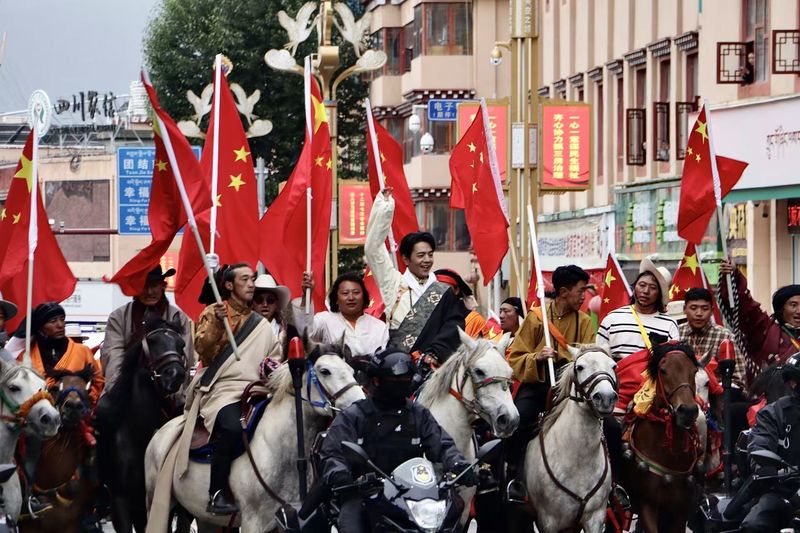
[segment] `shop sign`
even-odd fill
[[[500,102],[487,103],[487,111],[494,142],[501,182],[505,183],[509,156],[508,131],[509,127],[508,118],[508,104]],[[458,139],[460,139],[470,126],[480,108],[478,103],[472,102],[463,102],[458,104]]]
[[[614,215],[610,214],[594,215],[571,219],[540,222],[537,239],[541,261],[541,268],[545,271],[552,271],[559,266],[567,264],[577,264],[586,269],[604,269],[607,253],[609,218]]]
[[[432,99],[428,101],[427,112],[427,117],[429,121],[457,121],[457,105],[460,100],[446,99]]]
[[[576,102],[568,105],[542,104],[542,137],[541,190],[586,190],[590,187],[591,164],[591,126],[590,105]]]
[[[738,203],[736,204],[726,204],[725,207],[727,222],[727,230],[728,252],[735,264],[745,265],[747,258],[747,216],[745,203]]]
[[[366,229],[372,205],[372,198],[368,182],[341,182],[339,189],[339,199],[340,205],[339,216],[340,244],[354,246],[365,244]]]
[[[787,206],[787,228],[790,234],[800,234],[800,200],[789,200]]]

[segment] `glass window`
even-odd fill
[[[455,238],[454,247],[454,251],[468,251],[471,246],[471,238],[466,225],[465,212],[462,210],[454,210],[454,232]]]
[[[422,14],[422,6],[421,4],[414,7],[414,19],[412,27],[412,58],[418,57],[422,52],[422,29],[423,25]]]
[[[404,39],[403,48],[403,53],[401,63],[401,68],[402,72],[409,72],[411,69],[411,60],[416,57],[414,43],[415,45],[415,26],[414,22],[412,22],[403,27],[403,35]]]
[[[424,5],[424,19],[423,23],[424,43],[423,53],[427,55],[470,55],[472,51],[472,18],[471,5],[464,3],[433,3]]]
[[[385,119],[383,125],[396,141],[402,145],[404,140],[404,135],[405,121],[401,118],[394,117]]]
[[[745,68],[752,69],[751,79],[757,82],[763,82],[767,79],[768,56],[768,15],[769,9],[768,0],[746,0],[745,9],[745,17],[744,40],[748,42],[747,57],[745,61]]]
[[[434,237],[438,251],[468,251],[471,246],[471,239],[466,224],[464,211],[449,208],[449,199],[438,199],[427,201],[416,201],[415,206],[417,217],[421,230],[430,232]]]
[[[452,149],[455,145],[455,137],[456,123],[449,121],[427,121],[427,130],[432,136],[434,140],[434,148],[432,153],[437,154],[449,154]]]

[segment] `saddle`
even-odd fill
[[[245,432],[250,440],[267,406],[271,400],[271,397],[255,386],[263,384],[257,381],[250,384],[243,393],[240,404],[241,410],[241,415],[245,422]],[[192,434],[189,453],[190,460],[201,463],[209,464],[216,444],[211,440],[211,436],[203,423],[202,417],[198,417]],[[236,453],[237,457],[244,452],[244,444],[240,442],[237,446]]]

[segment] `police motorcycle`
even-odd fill
[[[751,503],[760,495],[778,486],[794,495],[789,499],[797,509],[800,502],[800,469],[792,466],[785,462],[775,453],[765,450],[756,450],[749,455],[758,466],[772,467],[776,469],[777,473],[773,475],[759,475],[754,473],[749,476],[733,496],[706,495],[701,502],[700,509],[703,516],[704,529],[708,533],[731,533],[739,531]],[[800,518],[796,514],[790,527],[796,531],[800,531]]]
[[[3,487],[0,485],[0,533],[17,533],[18,529],[17,525],[13,519],[8,513],[5,507],[5,500],[3,494]],[[14,464],[0,464],[0,484],[8,482],[17,470],[17,466]]]
[[[278,510],[276,517],[280,531],[287,533],[314,533],[329,532],[331,526],[336,524],[339,508],[339,497],[351,494],[356,491],[362,495],[369,523],[373,531],[400,533],[455,533],[461,530],[459,522],[464,503],[457,492],[461,479],[467,471],[482,462],[489,461],[499,452],[502,444],[498,438],[481,446],[474,462],[457,476],[439,476],[431,462],[421,457],[411,459],[398,466],[389,474],[382,471],[372,461],[361,446],[350,442],[341,443],[345,456],[350,463],[371,470],[352,484],[332,488],[330,501],[324,502],[320,496],[312,494],[299,510],[287,505]]]

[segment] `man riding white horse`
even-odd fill
[[[410,233],[402,238],[398,249],[406,269],[403,273],[393,266],[392,259],[385,245],[393,221],[394,204],[390,188],[377,195],[370,214],[365,245],[366,261],[375,279],[386,307],[386,316],[389,327],[389,346],[402,348],[412,353],[416,352],[421,365],[429,367],[442,363],[457,349],[460,343],[458,328],[465,328],[464,318],[467,312],[464,306],[448,285],[438,281],[432,270],[436,243],[433,235],[427,232]]]
[[[223,272],[222,279],[225,302],[208,306],[200,315],[195,334],[195,347],[204,367],[191,384],[187,406],[186,424],[182,438],[190,437],[199,413],[202,418],[202,422],[211,435],[214,447],[211,461],[208,512],[215,515],[229,515],[239,511],[230,492],[228,479],[232,462],[236,457],[236,448],[242,437],[240,418],[240,398],[246,386],[259,378],[259,368],[265,354],[272,352],[277,342],[272,326],[259,314],[252,311],[251,306],[254,290],[255,273],[249,265],[241,263],[227,267]],[[228,321],[234,334],[237,345],[241,346],[251,336],[259,336],[258,348],[241,351],[236,358],[224,328],[224,321]]]

